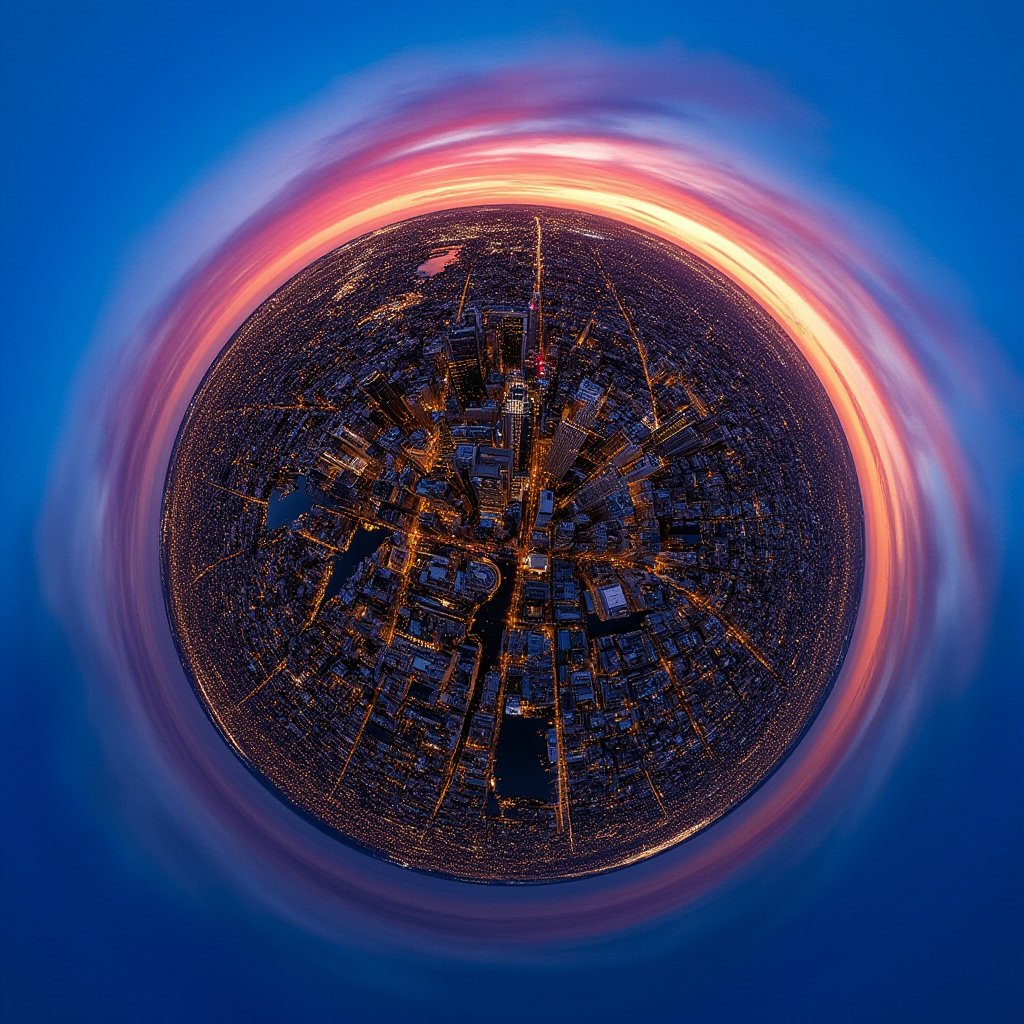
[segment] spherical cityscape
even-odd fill
[[[740,289],[704,262],[659,238],[604,218],[556,209],[500,206],[450,210],[395,224],[354,240],[313,263],[256,309],[213,364],[188,408],[172,455],[164,498],[161,556],[168,615],[184,668],[212,722],[245,765],[307,818],[361,850],[408,868],[480,883],[552,882],[618,868],[665,850],[714,823],[761,785],[810,727],[841,667],[854,627],[863,576],[863,524],[856,474],[838,419],[821,384],[783,330]]]

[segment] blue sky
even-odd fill
[[[798,171],[810,181],[827,182],[922,253],[924,282],[953,296],[998,342],[1012,364],[1024,365],[1020,304],[1023,8],[1014,3],[602,3],[511,5],[504,3],[346,3],[7,4],[0,63],[8,153],[1,167],[7,382],[3,432],[3,692],[5,918],[0,984],[10,1020],[308,1020],[464,1019],[497,1005],[508,1019],[619,1020],[634,1007],[654,1022],[704,1016],[761,1021],[1011,1019],[1021,1008],[1022,823],[1011,807],[1021,796],[1021,526],[1011,523],[992,638],[982,666],[964,695],[934,709],[862,830],[844,837],[841,863],[794,894],[766,880],[760,898],[776,906],[770,925],[709,935],[699,946],[661,943],[609,993],[605,976],[589,970],[511,972],[495,966],[468,973],[387,955],[351,963],[327,947],[256,918],[253,909],[165,870],[129,837],[84,685],[59,630],[39,603],[31,549],[33,525],[71,379],[113,289],[141,242],[170,207],[265,124],[299,107],[337,79],[397,53],[476,45],[506,55],[539,40],[667,48],[726,57],[757,70],[817,113],[816,125],[801,145]],[[1000,498],[1007,506],[1022,496],[1019,476]]]

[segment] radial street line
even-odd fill
[[[287,663],[287,656],[279,662],[271,672],[267,674],[263,680],[240,701],[236,705],[236,709],[240,708],[265,687],[269,681],[283,669]]]
[[[305,531],[297,530],[296,535],[313,544],[322,547],[338,554],[344,554],[345,550],[329,543]]]
[[[540,216],[534,217],[536,228],[535,278],[534,289],[539,293],[541,286],[543,260],[542,253],[542,230]]]
[[[472,275],[472,266],[467,274],[458,305],[458,310],[453,322],[457,324],[461,321],[465,302]]]
[[[660,573],[656,573],[658,578],[683,594],[699,610],[716,618],[725,626],[727,634],[738,643],[774,677],[781,682],[785,681],[760,651],[748,634],[735,624],[727,614],[716,606],[706,597],[697,593]]]
[[[557,777],[558,813],[560,828],[567,830],[570,849],[575,852],[568,787],[568,773],[565,746],[563,717],[561,707],[561,697],[558,679],[557,649],[552,641],[552,662],[557,758]]]
[[[589,335],[589,333],[595,323],[595,319],[597,311],[596,308],[591,314],[585,325],[577,337],[575,343],[576,347],[582,345]]]
[[[236,490],[203,478],[203,482],[207,485],[223,492],[231,494],[245,501],[259,505],[265,508],[270,504],[266,499],[260,499]]]
[[[311,626],[314,621],[319,610],[330,581],[333,571],[333,564],[328,563],[326,570],[323,574],[312,603],[309,613],[303,623],[300,632],[303,632]]]
[[[380,688],[376,688],[372,695],[363,718],[336,781],[329,794],[329,799],[333,800],[343,780],[367,724],[375,706],[377,694]]]
[[[441,808],[449,790],[455,770],[462,753],[471,723],[471,711],[473,707],[473,700],[479,680],[479,673],[483,658],[483,651],[482,644],[477,640],[478,655],[468,691],[458,740],[449,760],[445,776],[440,793],[431,816],[431,822],[435,819]]]
[[[659,426],[659,419],[657,409],[657,403],[651,378],[649,373],[646,349],[633,324],[630,316],[610,276],[605,269],[598,255],[594,251],[594,256],[609,292],[614,298],[636,348],[642,367],[650,399],[652,421],[655,429]]]
[[[245,414],[262,411],[298,411],[310,413],[337,413],[341,411],[338,407],[327,403],[275,404],[270,402],[269,404],[256,404],[226,409],[222,411],[221,415],[234,414]]]
[[[708,740],[705,732],[693,714],[691,703],[684,684],[679,678],[671,661],[667,656],[662,643],[657,634],[651,631],[650,635],[658,650],[658,654],[661,665],[677,693],[690,723],[705,748],[711,754],[713,750]]]
[[[646,766],[642,769],[644,774],[653,795],[658,804],[663,816],[667,816],[667,811],[661,796],[651,777],[651,776]]]
[[[202,569],[192,580],[193,584],[197,583],[208,573],[219,565],[235,558],[244,553],[246,549],[243,548],[231,554],[219,558]]]

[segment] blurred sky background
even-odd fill
[[[630,960],[616,979],[578,966],[454,969],[386,951],[359,962],[190,880],[186,869],[170,874],[132,837],[72,652],[40,600],[33,551],[35,522],[71,382],[107,304],[143,241],[174,204],[265,124],[293,112],[340,77],[398,53],[472,46],[506,60],[535,41],[661,48],[722,56],[755,69],[817,113],[799,157],[800,173],[833,185],[927,256],[914,272],[974,318],[1019,369],[1024,363],[1022,323],[1022,6],[1019,2],[693,3],[326,2],[172,3],[163,2],[5,3],[0,28],[4,155],[2,165],[3,412],[0,523],[2,638],[0,855],[3,873],[0,1017],[8,1021],[317,1021],[405,1020],[719,1021],[1024,1020],[1024,883],[1022,877],[1024,730],[1021,462],[1011,436],[986,438],[987,449],[1011,467],[998,501],[1008,528],[991,635],[978,673],[965,689],[932,707],[880,800],[807,889],[768,892],[775,910],[758,927],[717,931],[698,944],[658,945],[640,966]]]

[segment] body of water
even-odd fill
[[[305,477],[299,479],[294,490],[284,494],[283,487],[273,491],[268,501],[266,521],[264,530],[268,533],[282,526],[289,526],[301,515],[311,510],[315,500],[313,491],[308,487]]]
[[[329,600],[339,594],[346,581],[350,578],[355,569],[362,560],[376,552],[388,534],[384,529],[371,529],[362,527],[357,530],[345,553],[335,556],[333,571],[324,595],[324,601]]]
[[[553,797],[554,774],[547,756],[547,731],[551,723],[547,719],[503,714],[495,756],[495,790],[500,797],[524,797],[549,802]]]
[[[416,269],[417,276],[424,278],[431,278],[458,260],[462,247],[451,247],[433,252],[427,260]]]
[[[474,622],[473,633],[481,639],[483,646],[483,652],[479,675],[481,681],[489,669],[497,666],[501,651],[503,634],[509,614],[517,569],[515,562],[502,561],[499,566],[501,577],[499,585],[493,597],[486,602],[477,614]]]

